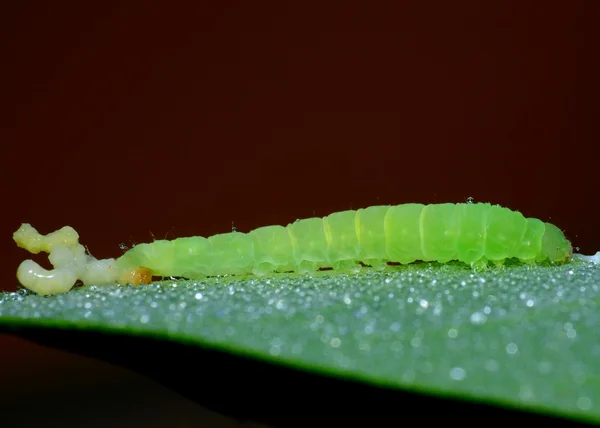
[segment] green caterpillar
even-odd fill
[[[362,209],[337,212],[324,217],[299,220],[286,226],[264,226],[247,233],[236,232],[219,234],[209,237],[188,237],[140,244],[127,251],[119,259],[95,260],[78,242],[78,233],[68,226],[44,237],[26,223],[13,235],[17,244],[33,253],[47,251],[55,270],[47,271],[31,260],[23,261],[17,273],[20,283],[42,295],[68,291],[78,279],[96,285],[114,282],[139,284],[150,282],[153,276],[197,279],[208,276],[253,274],[261,276],[274,272],[313,272],[323,268],[346,271],[356,268],[361,263],[379,268],[390,262],[404,264],[420,261],[435,261],[444,263],[453,260],[463,262],[476,269],[483,267],[490,261],[500,265],[505,259],[514,258],[526,263],[546,261],[558,263],[570,260],[573,246],[558,227],[535,218],[526,218],[519,212],[487,203],[449,203],[427,205],[410,203],[394,206],[373,206]]]
[[[543,261],[560,262],[570,258],[572,251],[571,244],[557,227],[534,218],[526,218],[520,213],[506,208],[485,203],[434,204],[430,205],[412,203],[394,206],[374,206],[363,209],[337,212],[323,218],[310,218],[297,221],[286,226],[268,226],[258,228],[248,233],[232,232],[205,237],[189,237],[137,245],[124,254],[117,262],[122,267],[130,268],[142,266],[151,270],[154,275],[193,278],[231,274],[246,274],[263,275],[273,272],[297,271],[301,273],[312,272],[321,268],[348,269],[360,262],[376,267],[391,261],[404,264],[419,260],[445,262],[456,260],[472,265],[515,258],[525,262]]]

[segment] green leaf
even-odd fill
[[[344,413],[368,412],[379,403],[376,414],[398,414],[398,404],[408,411],[416,400],[425,400],[431,412],[446,411],[450,419],[465,420],[465,414],[452,413],[464,403],[485,403],[487,418],[500,408],[550,415],[574,421],[600,422],[600,266],[577,261],[561,266],[512,266],[476,273],[458,264],[416,264],[387,268],[382,273],[368,268],[355,275],[324,271],[310,277],[280,275],[269,278],[214,278],[201,281],[166,281],[136,288],[129,286],[79,287],[66,294],[42,297],[23,291],[0,294],[0,328],[35,341],[111,361],[141,372],[219,411],[272,422],[282,422],[273,415],[273,400],[287,407],[282,417],[293,419],[336,409],[336,397],[353,403]],[[282,404],[292,393],[305,398]]]

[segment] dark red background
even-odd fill
[[[600,251],[597,198],[599,68],[597,54],[599,6],[596,1],[354,2],[24,2],[1,6],[0,38],[2,45],[2,125],[0,131],[2,166],[2,289],[16,289],[15,269],[27,254],[15,246],[10,236],[21,222],[30,222],[43,233],[71,224],[96,257],[119,256],[119,244],[229,231],[233,224],[240,230],[377,204],[459,202],[469,198],[501,204],[561,226],[583,253]],[[130,381],[127,372],[114,370],[114,386],[93,362],[45,350],[11,338],[1,338],[2,372],[30,374],[31,367],[63,373],[53,383],[76,375],[86,379],[64,394],[84,401],[90,385],[102,377],[107,390]],[[169,415],[170,408],[143,408],[131,418],[160,420],[154,413]],[[15,410],[29,396],[15,391],[5,404]],[[24,391],[38,388],[43,379],[21,379]],[[111,423],[126,416],[117,412],[106,416]],[[56,423],[68,423],[67,416],[58,415]],[[130,389],[144,381],[132,377]],[[185,402],[192,413],[198,408]]]

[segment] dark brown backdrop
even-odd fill
[[[120,255],[119,244],[190,235],[207,235],[230,230],[233,223],[240,230],[353,208],[384,203],[464,201],[467,197],[498,203],[558,224],[584,253],[600,250],[597,202],[598,116],[597,1],[514,1],[354,2],[25,2],[2,5],[0,36],[2,46],[2,186],[2,289],[15,290],[14,271],[26,254],[12,243],[11,235],[21,222],[30,222],[43,233],[71,224],[98,258]],[[1,341],[3,365],[22,371],[47,351],[9,339]],[[68,364],[91,364],[65,355]],[[65,362],[64,378],[73,375]],[[93,383],[93,373],[83,371]]]

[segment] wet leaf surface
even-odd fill
[[[476,273],[457,264],[417,264],[388,268],[381,273],[367,268],[355,276],[324,271],[314,276],[280,275],[269,278],[215,278],[202,281],[166,281],[136,288],[129,286],[79,287],[64,295],[42,297],[24,291],[0,294],[0,325],[3,330],[46,345],[98,358],[139,371],[207,406],[230,415],[279,424],[352,420],[362,415],[384,419],[406,414],[421,420],[433,411],[445,412],[448,421],[466,421],[481,417],[523,422],[544,415],[600,423],[600,266],[579,261],[561,266],[513,266]]]

